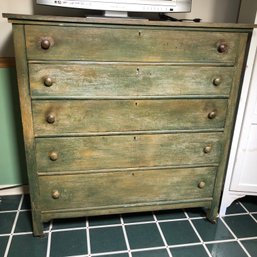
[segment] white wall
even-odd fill
[[[171,15],[172,16],[180,18],[189,18],[187,19],[201,18],[203,23],[204,22],[218,22],[235,23],[237,20],[238,12],[240,4],[240,0],[192,0],[192,8],[191,13]],[[257,0],[253,0],[253,1],[257,1]]]
[[[0,41],[0,57],[5,57],[12,56],[13,54],[13,47],[11,33],[11,24],[8,24],[6,19],[2,18],[2,13],[14,13],[25,14],[29,14],[33,13],[33,3],[32,5],[33,0],[21,0],[23,1],[17,0],[0,0],[0,30],[1,34]]]
[[[185,14],[177,14],[171,15],[178,18],[186,18],[190,19],[197,18],[201,18],[203,22],[236,22],[237,20],[239,5],[240,0],[192,0],[193,2],[192,9],[191,13]],[[8,13],[31,14],[42,14],[55,15],[78,16],[83,16],[86,12],[79,10],[69,10],[71,9],[53,7],[39,6],[35,4],[35,0],[0,0],[0,9],[1,13]],[[1,33],[0,42],[0,57],[4,57],[13,56],[13,50],[11,34],[11,25],[7,24],[7,20],[0,17],[0,29]]]

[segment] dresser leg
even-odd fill
[[[34,236],[43,237],[44,235],[43,228],[43,224],[41,222],[37,222],[33,221],[33,234]]]
[[[218,209],[216,208],[210,208],[212,209],[208,209],[207,212],[206,216],[209,221],[214,224],[216,224],[218,215]]]
[[[40,237],[44,236],[43,225],[42,221],[41,223],[40,212],[32,211],[32,216],[33,230],[33,234],[34,236],[38,236]]]

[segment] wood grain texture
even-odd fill
[[[115,205],[109,206],[104,206],[92,208],[87,208],[80,206],[80,208],[68,208],[67,205],[65,209],[44,210],[41,214],[43,222],[47,222],[54,219],[66,218],[70,218],[90,216],[106,215],[111,214],[134,213],[143,212],[150,211],[148,212],[163,210],[181,209],[188,208],[204,207],[209,208],[211,204],[212,197],[204,198],[184,200],[165,201],[157,202],[149,202],[134,204],[128,204],[120,206]]]
[[[220,32],[213,33],[197,31],[152,30],[145,28],[138,29],[130,28],[122,29],[109,27],[103,28],[80,28],[47,26],[34,26],[26,25],[26,35],[27,53],[29,59],[66,60],[110,61],[127,61],[150,62],[174,62],[183,63],[187,62],[210,63],[225,63],[227,62],[234,63],[237,52],[237,42],[240,34]],[[217,51],[217,47],[221,42],[225,42],[228,46],[228,50],[222,54]],[[41,43],[42,39],[48,39],[51,45],[47,50],[41,48]]]
[[[231,144],[237,111],[243,78],[242,71],[245,67],[246,58],[247,50],[247,45],[249,44],[250,34],[242,33],[239,40],[238,44],[238,48],[241,54],[237,56],[237,61],[235,67],[235,72],[234,79],[229,100],[228,101],[228,109],[225,127],[224,135],[226,139],[224,146],[224,152],[221,158],[219,170],[218,169],[215,185],[216,190],[214,191],[212,205],[207,216],[209,220],[213,221],[217,218],[219,207],[220,198],[225,177],[228,161]]]
[[[39,236],[43,233],[42,222],[54,218],[77,217],[85,215],[92,215],[157,210],[170,208],[209,207],[208,219],[212,220],[216,218],[224,179],[244,68],[245,58],[253,26],[232,24],[209,24],[157,22],[120,19],[90,19],[17,15],[5,15],[14,25],[14,34],[23,125],[32,203],[34,234]],[[47,51],[41,47],[42,39],[49,40],[50,47]],[[217,87],[212,84],[214,78],[220,78],[221,82]],[[205,188],[199,189],[199,182],[204,182]],[[218,51],[219,44],[223,44],[223,48]]]
[[[33,115],[35,132],[37,136],[44,135],[53,135],[75,133],[122,132],[135,131],[160,130],[170,130],[211,129],[223,128],[225,120],[227,107],[227,99],[173,99],[171,100],[95,100],[49,101],[33,101]],[[47,117],[52,114],[55,118],[54,123],[47,123]],[[217,117],[211,119],[207,116],[214,111]]]
[[[36,139],[37,147],[36,151],[38,168],[39,171],[62,171],[97,169],[119,168],[140,167],[162,166],[169,165],[190,165],[217,163],[223,150],[223,142],[222,133],[179,133],[177,134],[166,134],[127,136],[105,136],[60,138]],[[53,162],[49,157],[50,152],[56,152],[59,158]],[[211,145],[212,149],[210,153],[204,153],[204,147]]]
[[[15,58],[11,57],[0,57],[0,68],[4,68],[15,67]]]
[[[87,209],[92,209],[102,207],[107,207],[112,208],[112,206],[120,207],[133,204],[145,205],[144,203],[172,201],[189,200],[207,198],[212,196],[214,181],[215,180],[216,168],[211,168],[177,169],[137,171],[132,172],[98,173],[94,174],[82,175],[50,176],[44,176],[40,177],[40,185],[41,197],[40,201],[43,211],[48,210],[54,210],[70,208],[81,208],[82,206]],[[58,190],[60,196],[57,200],[52,198],[52,194],[53,190]],[[207,185],[201,189],[197,186],[202,180]]]
[[[2,17],[8,18],[9,22],[15,23],[30,24],[41,24],[46,25],[58,24],[62,25],[65,24],[69,24],[72,26],[87,26],[87,24],[97,26],[98,24],[102,25],[118,25],[145,26],[171,27],[176,28],[184,28],[188,30],[191,28],[197,29],[196,28],[208,30],[208,29],[225,30],[231,30],[234,32],[240,30],[251,32],[254,27],[257,27],[257,25],[244,23],[240,24],[234,23],[214,23],[202,22],[198,23],[194,22],[183,22],[163,21],[159,21],[144,19],[126,19],[122,18],[86,17],[66,17],[58,16],[36,15],[13,14],[11,13],[3,13]]]
[[[39,198],[38,177],[36,173],[35,145],[32,115],[30,94],[29,93],[29,87],[28,68],[26,60],[26,50],[24,32],[24,25],[16,25],[13,27],[14,35],[14,43],[16,58],[16,66],[18,83],[18,87],[20,100],[20,105],[22,122],[25,150],[26,156],[27,170],[29,182],[31,204],[33,220],[32,219],[33,226],[33,230],[35,235],[43,235],[43,227],[41,217],[41,208],[38,200]]]
[[[110,97],[108,98],[122,97],[164,96],[162,97],[187,95],[188,96],[197,95],[208,95],[229,96],[230,90],[232,84],[234,67],[209,67],[160,65],[134,64],[112,64],[108,63],[94,64],[77,64],[69,63],[65,65],[57,64],[44,64],[29,64],[30,78],[30,84],[32,97],[69,97],[73,96],[84,97]],[[45,86],[44,81],[48,78],[52,79],[53,86]],[[221,84],[216,86],[212,83],[215,78],[221,78]]]

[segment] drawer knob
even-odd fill
[[[56,161],[58,158],[58,153],[54,151],[53,151],[49,153],[49,157],[51,161]]]
[[[44,80],[44,85],[48,87],[51,87],[53,84],[53,82],[51,78],[50,77],[46,77]]]
[[[41,44],[41,48],[45,50],[49,49],[51,45],[50,41],[47,39],[42,39]]]
[[[209,113],[208,116],[209,119],[214,119],[216,116],[217,115],[215,111],[213,111]]]
[[[217,48],[217,50],[219,53],[223,53],[227,52],[228,48],[228,45],[225,43],[220,43]]]
[[[55,121],[55,115],[53,113],[49,113],[51,114],[48,114],[46,120],[49,124],[53,124]]]
[[[55,199],[59,199],[60,197],[60,192],[57,190],[53,190],[52,193],[52,198]]]
[[[215,86],[219,86],[220,85],[222,81],[220,77],[216,77],[218,78],[214,78],[213,81],[213,85]]]
[[[205,186],[206,185],[204,181],[200,181],[202,182],[199,182],[198,187],[201,189],[203,189]]]
[[[205,148],[204,146],[203,152],[207,154],[211,152],[212,148],[211,146],[206,146]]]

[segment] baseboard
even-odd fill
[[[15,67],[15,58],[11,57],[0,57],[0,68],[4,68]]]
[[[29,193],[29,189],[27,185],[20,186],[14,185],[6,185],[4,186],[0,186],[0,196],[9,195],[28,194]]]

